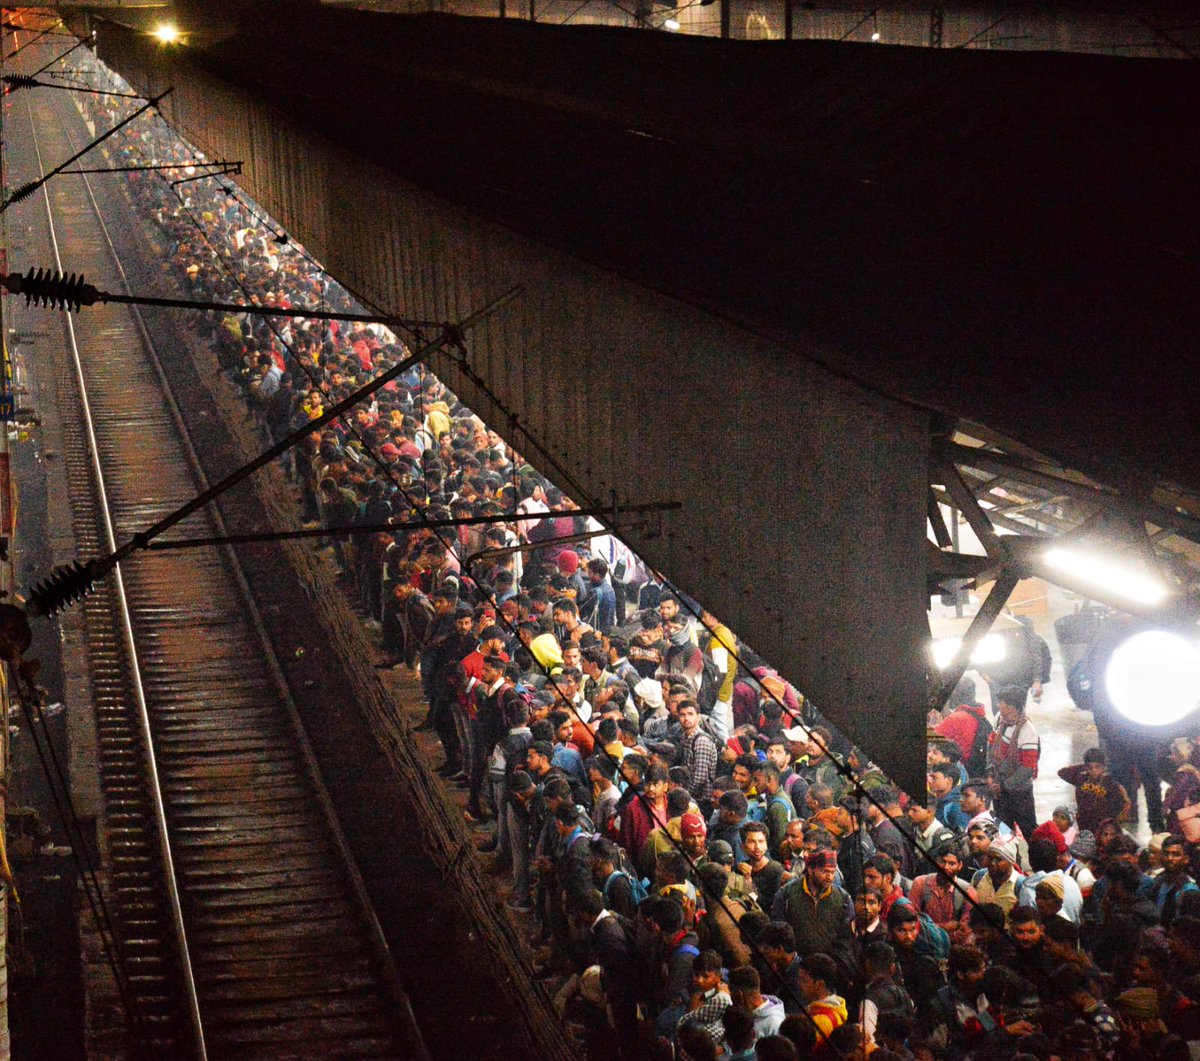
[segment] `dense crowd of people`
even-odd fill
[[[437,772],[467,792],[466,812],[495,873],[510,880],[508,903],[540,954],[537,975],[554,983],[592,1058],[777,1059],[808,1057],[943,1059],[1172,1059],[1200,1055],[1200,890],[1193,878],[1200,853],[1200,755],[1186,738],[1169,745],[1160,830],[1142,847],[1127,829],[1135,806],[1098,747],[1060,773],[1077,798],[1039,822],[1032,794],[1042,745],[1026,709],[1050,671],[1036,644],[1025,668],[989,675],[990,713],[966,679],[932,725],[928,802],[908,800],[863,756],[824,726],[805,699],[717,620],[636,559],[589,520],[426,370],[414,368],[297,448],[288,465],[314,527],[405,524],[390,533],[333,535],[328,544],[392,662],[417,674],[444,757]],[[211,178],[174,187],[157,174],[131,174],[131,194],[156,226],[167,268],[198,299],[351,309],[350,297],[252,207]],[[201,328],[273,439],[283,438],[405,355],[404,342],[383,327],[210,313]],[[127,164],[188,158],[164,125],[132,124],[112,147]],[[90,99],[98,127],[113,124],[122,104]],[[495,521],[435,530],[422,522],[477,517]]]

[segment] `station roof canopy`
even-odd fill
[[[175,7],[195,60],[264,94],[330,138],[449,199],[511,227],[769,335],[881,392],[971,420],[1125,489],[1157,480],[1200,492],[1200,446],[1194,420],[1200,397],[1200,63],[1069,54],[917,49],[820,41],[728,41],[598,27],[556,27],[511,20],[385,15],[305,4],[228,2]]]

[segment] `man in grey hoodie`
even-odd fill
[[[747,965],[731,970],[729,974],[729,984],[733,1005],[746,1008],[753,1015],[756,1037],[760,1039],[777,1034],[785,1016],[784,1005],[780,999],[771,995],[763,995],[760,990],[761,985],[758,971],[752,966]]]

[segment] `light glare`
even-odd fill
[[[1000,634],[991,633],[984,636],[977,645],[971,656],[970,664],[977,665],[999,662],[1007,656],[1007,642]],[[933,660],[939,670],[945,670],[949,665],[962,644],[962,638],[945,638],[934,641],[932,645]]]
[[[665,20],[664,25],[665,29],[671,32],[677,32],[680,28],[680,23],[675,19],[672,18]]]
[[[178,40],[180,35],[178,30],[175,26],[163,23],[158,25],[152,34],[161,42],[167,44],[174,43]]]
[[[1152,606],[1161,603],[1168,595],[1167,587],[1155,578],[1101,557],[1065,548],[1052,548],[1043,553],[1043,560],[1046,565],[1064,574],[1095,586],[1097,590],[1122,597],[1140,604]]]
[[[871,34],[871,38],[870,38],[872,42],[879,42],[881,34],[877,31],[876,31]]]
[[[1137,633],[1125,641],[1114,651],[1105,672],[1105,686],[1109,699],[1118,712],[1135,723],[1148,726],[1168,726],[1185,718],[1200,706],[1200,648],[1182,636],[1161,630]]]

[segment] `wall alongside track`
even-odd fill
[[[475,410],[580,502],[681,500],[685,507],[645,533],[626,535],[633,549],[721,618],[779,669],[909,791],[924,791],[924,677],[919,645],[924,625],[924,548],[927,423],[921,413],[868,392],[789,350],[695,307],[668,298],[464,212],[319,137],[257,94],[212,75],[188,59],[188,49],[162,49],[105,23],[98,38],[99,55],[146,94],[174,85],[163,114],[209,155],[243,160],[242,185],[343,282],[394,314],[457,321],[516,283],[524,295],[468,338],[469,363],[505,407],[501,409],[444,354],[429,364]]]

